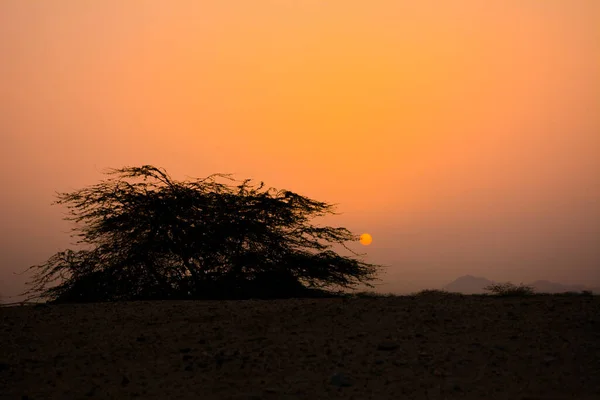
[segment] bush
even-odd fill
[[[445,290],[435,289],[425,289],[413,294],[415,296],[422,297],[426,296],[429,297],[441,296],[445,297],[452,296],[459,296],[463,295],[460,293],[450,292]]]
[[[360,292],[352,293],[351,296],[357,298],[376,298],[383,297],[382,295],[376,292],[372,291],[362,291]]]
[[[579,292],[573,291],[569,291],[565,292],[557,293],[557,295],[564,296],[593,296],[593,294],[591,291],[587,290],[583,290]]]
[[[521,284],[517,286],[509,282],[508,283],[496,284],[492,284],[485,287],[484,289],[493,293],[499,296],[527,296],[535,294],[533,287]]]

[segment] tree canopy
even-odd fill
[[[57,193],[58,200],[52,204],[66,204],[70,214],[64,219],[75,223],[73,234],[86,249],[61,251],[52,256],[44,264],[28,267],[36,271],[30,289],[23,294],[34,298],[46,298],[53,302],[88,302],[145,299],[199,299],[300,297],[321,294],[332,294],[330,287],[351,288],[360,283],[370,286],[380,265],[370,264],[349,256],[342,256],[331,249],[336,243],[358,256],[344,244],[348,241],[357,241],[358,237],[344,227],[314,226],[309,223],[311,218],[335,213],[331,204],[316,201],[287,190],[264,189],[264,183],[255,186],[250,179],[236,181],[230,175],[218,174],[192,181],[175,181],[162,169],[146,165],[108,170],[109,178],[95,185],[69,193]],[[232,185],[220,183],[219,178],[231,181]],[[48,286],[58,280],[60,284]]]

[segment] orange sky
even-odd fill
[[[226,172],[337,204],[343,214],[327,222],[374,235],[372,244],[366,249],[368,261],[393,265],[382,278],[384,291],[438,287],[466,273],[516,282],[546,279],[569,283],[600,284],[600,2],[593,0],[402,1],[298,0],[131,1],[113,0],[3,0],[0,4],[0,177],[3,192],[0,198],[0,294],[11,295],[21,290],[26,277],[12,275],[69,246],[68,224],[62,220],[64,209],[51,205],[55,191],[70,191],[99,182],[103,168],[147,164],[163,167],[177,180]]]

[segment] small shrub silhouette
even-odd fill
[[[570,291],[558,293],[556,293],[556,295],[563,296],[593,296],[593,294],[591,291],[587,290],[583,290],[579,292],[575,291]]]
[[[535,294],[533,287],[521,284],[517,286],[509,282],[505,283],[488,285],[483,289],[491,292],[496,295],[505,297],[512,296],[529,296]]]
[[[435,289],[425,289],[413,294],[413,296],[422,297],[427,297],[442,296],[446,297],[451,296],[462,296],[462,294],[461,293],[451,292],[445,290]]]
[[[371,291],[360,291],[362,292],[357,292],[352,294],[353,297],[360,298],[377,298],[382,296],[378,293]]]
[[[384,298],[397,297],[397,295],[393,293],[380,293],[372,291],[359,291],[361,292],[347,293],[346,292],[345,297],[354,298]]]

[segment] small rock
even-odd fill
[[[353,382],[352,381],[351,377],[350,377],[342,372],[339,372],[332,375],[330,383],[335,386],[342,387],[347,387],[351,386]]]
[[[441,399],[441,392],[439,388],[433,387],[435,388],[429,388],[427,391],[427,398],[433,400]]]
[[[98,388],[95,384],[91,389],[86,392],[85,395],[88,397],[93,397],[95,394]]]
[[[397,349],[399,346],[398,344],[394,342],[387,341],[379,344],[377,348],[379,350],[389,351]]]
[[[249,394],[244,394],[238,395],[233,398],[236,400],[263,400],[263,396],[262,396],[258,394],[248,393]]]
[[[458,384],[454,384],[452,387],[453,391],[458,392],[463,392],[463,391],[462,387]]]

